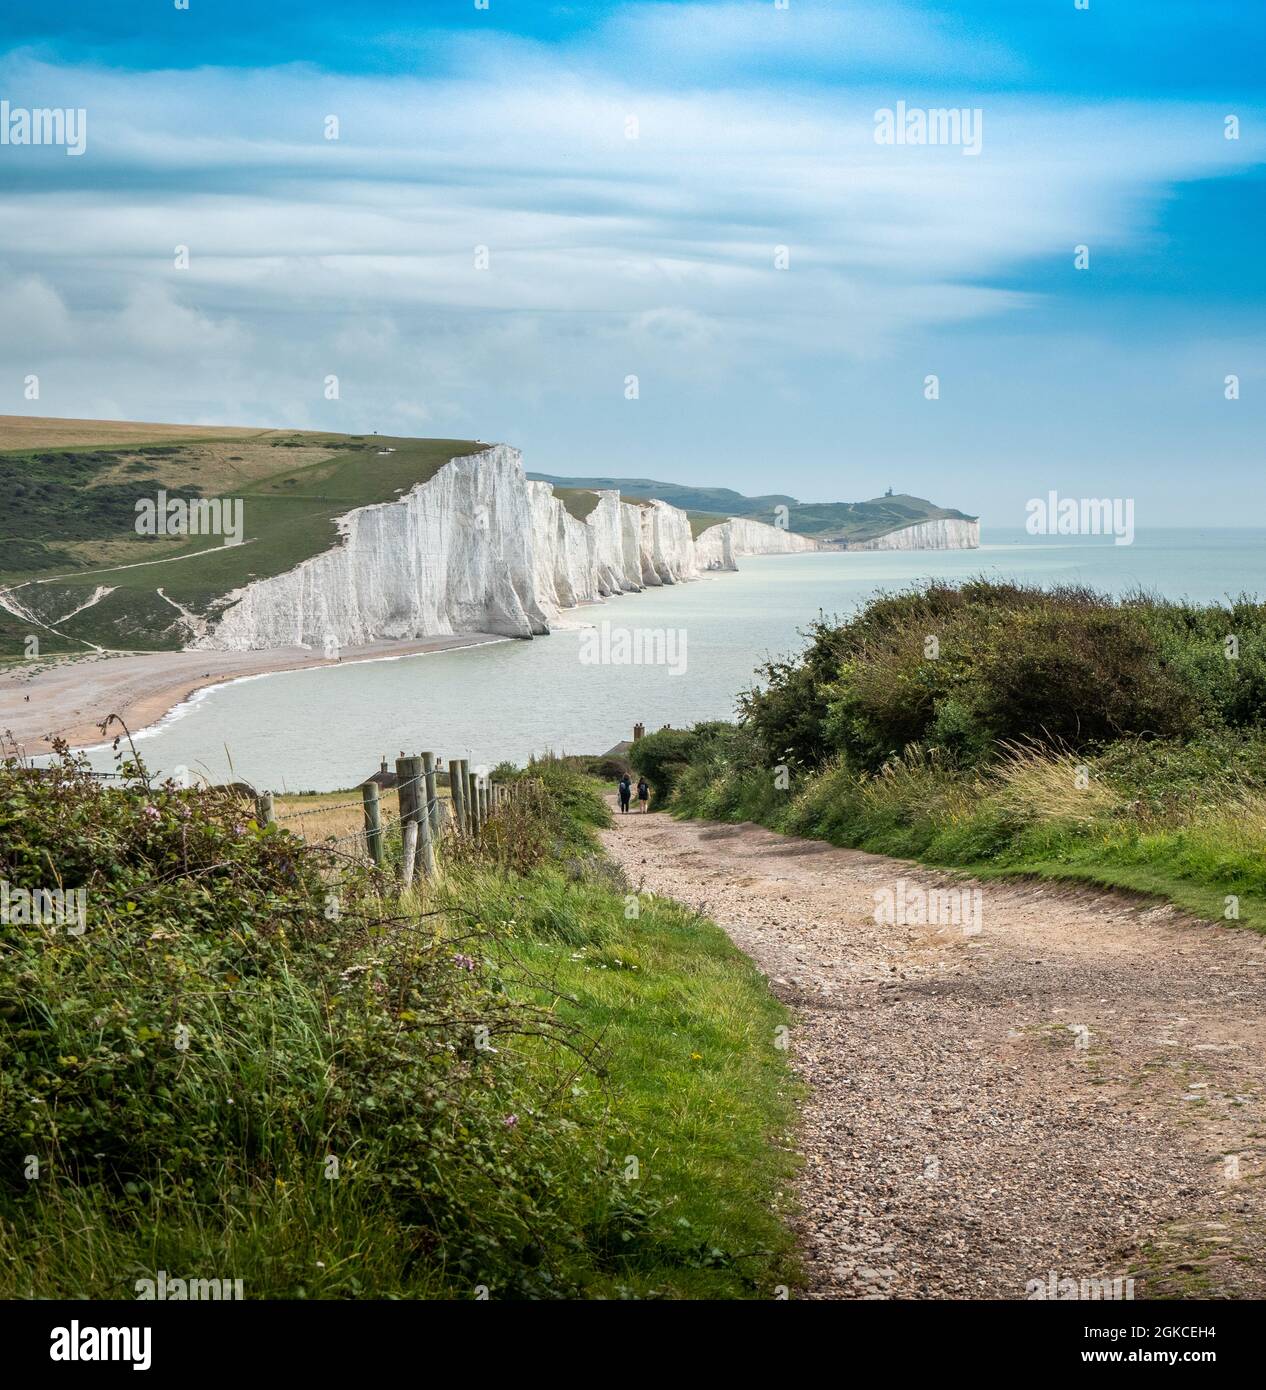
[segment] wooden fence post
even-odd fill
[[[455,834],[460,834],[461,827],[460,806],[460,792],[458,772],[458,761],[450,757],[447,761],[447,771],[450,794],[448,804],[450,823]]]
[[[272,791],[264,791],[258,794],[256,806],[257,821],[262,827],[275,824],[274,799]]]
[[[407,887],[411,880],[419,832],[420,807],[424,794],[422,783],[422,759],[416,757],[400,757],[396,761],[397,787],[401,826],[406,848],[402,870],[402,875]],[[409,849],[408,828],[410,824],[414,826],[412,849]]]
[[[422,752],[421,757],[423,766],[427,813],[433,838],[438,838],[440,829],[439,804],[436,775],[436,760],[433,752]]]
[[[469,807],[471,814],[470,831],[472,838],[478,839],[480,831],[478,774],[471,772],[467,772],[467,784]]]
[[[436,873],[434,842],[430,817],[425,806],[419,805],[416,823],[418,828],[418,846],[420,851],[422,872],[427,881],[433,881]]]
[[[449,759],[450,789],[453,799],[453,809],[456,831],[459,836],[465,836],[468,832],[467,786],[466,782],[465,759]]]
[[[404,825],[403,842],[403,855],[401,869],[401,880],[403,888],[408,889],[412,884],[419,830],[419,823],[415,820],[411,820]]]
[[[376,867],[381,868],[383,863],[383,851],[379,787],[377,783],[371,780],[362,785],[362,794],[364,805],[364,822],[367,850]]]

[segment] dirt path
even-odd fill
[[[1261,1297],[1266,1290],[1266,1119],[1262,1113],[1266,1066],[1266,940],[1248,930],[1193,924],[1169,908],[1144,907],[1108,894],[951,881],[910,864],[740,826],[633,815],[618,818],[605,843],[634,883],[706,911],[752,957],[793,1012],[792,1057],[810,1092],[803,1116],[799,1227],[808,1270],[806,1295],[818,1298],[1024,1298],[1029,1280],[1134,1277],[1134,1297]],[[963,921],[940,926],[876,923],[876,893],[900,896],[896,921],[917,922],[920,890],[981,890],[978,931],[970,896],[937,903],[966,907]]]

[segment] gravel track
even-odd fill
[[[1097,891],[948,879],[905,862],[779,835],[761,828],[629,814],[605,834],[606,847],[634,883],[706,912],[755,962],[793,1013],[791,1059],[809,1088],[798,1140],[804,1157],[796,1222],[807,1274],[802,1295],[813,1298],[1026,1298],[1029,1280],[1134,1278],[1134,1297],[1245,1298],[1266,1294],[1266,1120],[1264,1116],[1266,940],[1249,930],[1196,923],[1176,911]],[[919,924],[917,893],[938,888],[981,892],[979,923]],[[909,898],[904,925],[876,922],[876,893]]]

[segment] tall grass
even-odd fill
[[[790,1161],[778,1141],[792,1119],[793,1091],[775,1032],[784,1015],[751,965],[713,924],[637,895],[598,853],[593,831],[609,817],[598,790],[561,764],[533,768],[534,798],[501,810],[476,846],[443,846],[441,878],[402,895],[388,879],[252,821],[228,794],[144,785],[108,790],[68,765],[57,785],[13,764],[0,771],[0,873],[13,883],[37,885],[51,864],[62,882],[90,887],[90,930],[80,941],[5,922],[0,989],[0,1297],[128,1297],[137,1278],[241,1278],[248,1297],[513,1297],[768,1297],[794,1274],[781,1208]]]

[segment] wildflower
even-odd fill
[[[473,957],[460,953],[456,953],[453,958],[454,963],[457,968],[472,972],[476,969],[476,962]]]
[[[503,1122],[506,1128],[513,1129],[518,1125],[518,1115],[512,1113],[504,1117]]]

